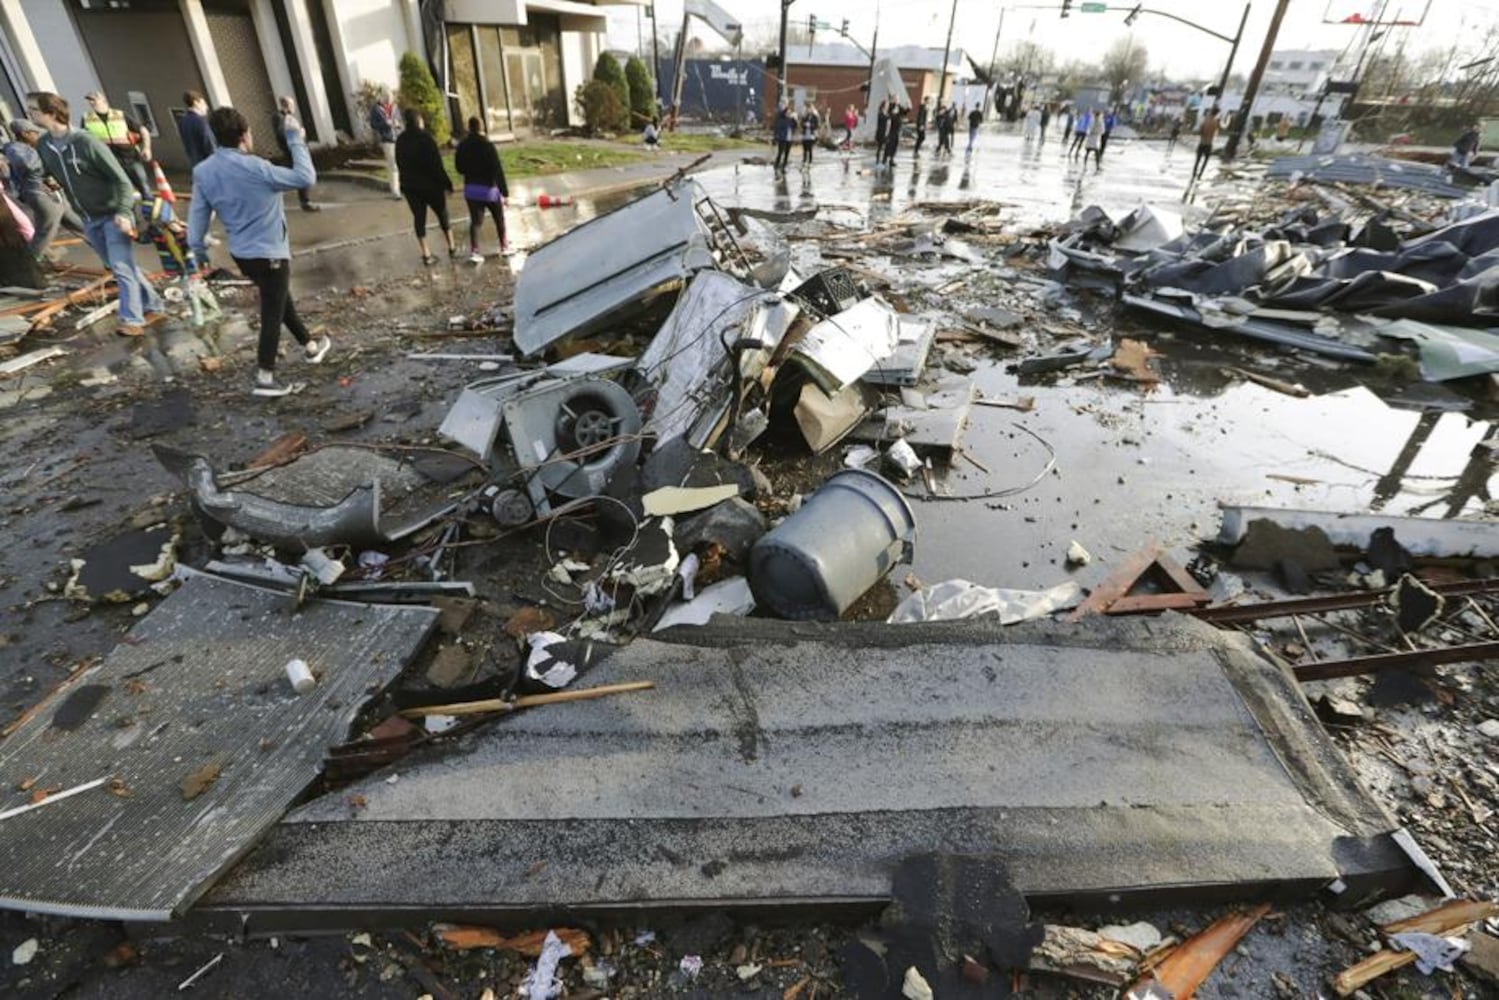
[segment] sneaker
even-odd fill
[[[469,263],[477,265],[482,264],[485,260],[485,256],[476,249],[475,249],[470,252],[468,259]]]
[[[168,313],[161,311],[154,311],[145,314],[143,325],[147,327],[154,326],[165,321],[170,318]]]
[[[389,197],[393,200],[404,200],[404,197],[401,193],[392,191],[394,192],[390,192]]]
[[[320,364],[331,349],[331,337],[324,335],[310,341],[305,349],[306,359],[309,364]]]
[[[422,258],[423,265],[430,266],[437,264],[439,259],[434,255],[428,254]]]
[[[448,247],[448,252],[450,259],[456,259],[459,255],[459,251],[456,245]]]
[[[118,336],[130,338],[139,338],[145,335],[145,326],[138,324],[123,323],[116,327],[115,334]]]
[[[301,209],[305,212],[319,212],[322,210],[320,205],[309,202],[301,204]]]
[[[263,397],[279,397],[287,395],[293,391],[293,386],[277,382],[273,372],[260,369],[257,373],[252,395]]]

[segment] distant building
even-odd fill
[[[679,112],[687,118],[739,123],[749,119],[759,120],[763,108],[763,97],[767,87],[767,73],[763,59],[731,59],[725,56],[713,58],[690,58],[686,60]],[[670,103],[669,92],[674,80],[675,66],[671,60],[663,58],[658,68],[661,93],[667,95],[663,100]]]
[[[1337,50],[1273,50],[1261,83],[1261,93],[1281,95],[1297,98],[1315,98],[1331,74],[1338,55]]]
[[[854,46],[840,43],[808,46],[789,46],[787,79],[791,85],[787,95],[797,109],[810,102],[819,108],[831,108],[837,114],[850,103],[863,110],[866,102],[863,89],[868,81],[871,63],[870,57]],[[901,46],[877,50],[880,57],[894,59],[905,87],[914,105],[919,105],[924,97],[931,97],[934,107],[942,77],[942,49],[917,46]],[[949,55],[946,71],[946,95],[949,101],[956,99],[955,86],[968,79],[967,59],[959,48]],[[766,74],[761,110],[766,119],[774,116],[779,76],[772,68]]]

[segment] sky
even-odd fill
[[[989,62],[998,29],[1001,60],[1008,45],[1027,39],[1052,50],[1061,63],[1074,59],[1096,62],[1115,40],[1129,32],[1150,51],[1150,67],[1174,79],[1204,79],[1219,76],[1229,53],[1229,44],[1162,17],[1142,13],[1132,29],[1122,24],[1129,0],[1110,0],[1108,13],[1083,14],[1078,0],[1069,19],[1059,18],[1060,0],[957,0],[952,44],[969,52],[981,66]],[[1359,29],[1321,23],[1359,13],[1370,16],[1384,3],[1386,20],[1426,18],[1421,28],[1395,28],[1387,43],[1392,48],[1404,39],[1408,55],[1458,44],[1468,59],[1490,54],[1477,51],[1483,30],[1499,22],[1499,0],[1429,0],[1402,0],[1291,0],[1277,39],[1276,49],[1342,49],[1361,34]],[[803,24],[810,14],[835,26],[826,40],[837,41],[836,27],[847,17],[851,36],[868,47],[879,12],[880,44],[945,45],[953,0],[793,0],[788,17]],[[1149,0],[1144,6],[1183,16],[1232,37],[1245,7],[1237,0]],[[741,20],[750,38],[775,39],[779,21],[779,0],[718,0],[720,6]],[[1252,69],[1276,5],[1274,0],[1254,0],[1233,70],[1246,75]],[[610,46],[635,52],[637,46],[636,7],[611,7]],[[674,37],[681,24],[682,0],[659,0],[656,6],[662,34]],[[649,50],[651,29],[648,14],[642,9],[639,20],[645,49]],[[716,35],[694,19],[692,33],[720,45]],[[999,10],[1006,7],[1001,28]]]

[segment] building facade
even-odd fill
[[[593,2],[561,0],[0,0],[0,111],[7,120],[21,113],[26,92],[45,89],[62,94],[81,114],[86,93],[102,88],[114,106],[132,112],[153,134],[153,147],[164,166],[181,167],[187,162],[175,126],[185,89],[200,90],[212,106],[231,104],[244,112],[268,149],[277,95],[295,96],[314,146],[367,135],[360,95],[375,86],[399,86],[399,58],[409,50],[423,55],[449,97],[455,125],[479,115],[492,135],[512,134],[545,125],[571,124],[577,117],[569,94],[590,76],[594,59],[603,46],[604,17]]]
[[[1277,50],[1272,52],[1261,85],[1261,92],[1301,99],[1314,98],[1328,80],[1338,56],[1337,50]]]

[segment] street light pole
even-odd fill
[[[940,73],[937,107],[943,107],[947,76],[948,61],[950,54],[958,0],[953,0],[951,8],[949,27]]]
[[[1278,0],[1258,59],[1250,77],[1239,113],[1236,117],[1222,158],[1229,161],[1235,156],[1246,127],[1252,116],[1253,103],[1274,47],[1278,32],[1290,0]]]

